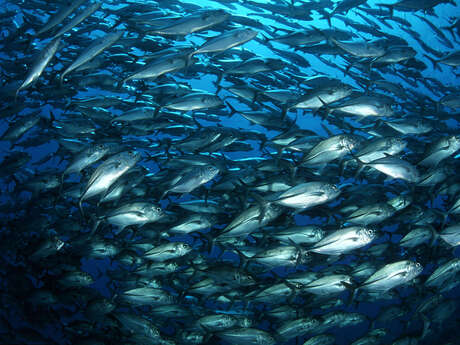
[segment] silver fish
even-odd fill
[[[419,263],[407,260],[403,260],[395,263],[387,264],[376,272],[360,285],[359,289],[370,291],[387,291],[399,285],[407,283],[415,278],[423,271],[423,267]]]

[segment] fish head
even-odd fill
[[[351,151],[358,147],[361,143],[361,139],[357,136],[353,135],[342,135],[340,139],[340,143],[342,147],[347,148],[348,151]]]
[[[234,37],[242,41],[248,41],[257,36],[258,32],[258,31],[248,28],[240,30],[239,30],[234,33]]]
[[[406,141],[399,137],[393,137],[389,139],[389,146],[393,148],[395,151],[400,152],[403,150],[407,147],[407,141]]]
[[[368,243],[372,241],[377,235],[377,233],[376,229],[370,228],[363,228],[358,231],[358,235],[361,241]]]
[[[217,106],[222,105],[222,102],[218,96],[210,94],[204,94],[202,97],[202,102],[208,107],[213,107]]]
[[[458,271],[460,268],[460,258],[458,258],[452,263],[451,268],[451,270],[454,271]]]
[[[52,239],[53,243],[53,247],[58,251],[59,251],[64,247],[66,243],[58,238],[59,237],[55,237]]]
[[[388,201],[388,203],[392,206],[397,210],[401,210],[407,207],[412,203],[413,199],[411,195],[407,194],[402,194]]]
[[[407,268],[407,272],[411,277],[415,277],[419,275],[423,270],[423,266],[420,263],[416,262],[408,261]]]
[[[169,271],[174,271],[178,269],[179,268],[179,264],[176,262],[171,262],[166,264],[165,265],[165,269]]]
[[[448,140],[449,144],[452,148],[459,149],[460,147],[460,135],[452,135],[454,136],[450,136]]]
[[[94,281],[93,277],[89,274],[85,272],[81,272],[78,276],[78,281],[81,283],[83,283],[88,285],[94,283]]]
[[[378,113],[382,116],[389,116],[394,114],[393,109],[391,105],[386,103],[379,103],[375,105],[378,110]]]
[[[324,238],[325,233],[323,229],[319,227],[315,227],[312,231],[312,237],[318,241],[319,241]]]
[[[165,214],[163,210],[159,206],[151,204],[150,204],[143,206],[142,210],[146,215],[149,219],[158,219],[164,216]]]
[[[180,242],[182,243],[178,243],[176,249],[179,254],[184,255],[191,251],[192,249],[192,248],[189,244]]]
[[[103,154],[115,153],[119,145],[115,143],[100,143],[95,146],[95,151],[100,153]]]
[[[241,283],[247,284],[249,285],[256,284],[256,281],[252,275],[248,274],[240,274],[240,273],[238,270],[235,274],[235,280]]]
[[[328,200],[333,199],[339,196],[341,192],[339,188],[335,185],[331,184],[324,184],[322,187],[322,189]]]
[[[249,328],[253,326],[255,321],[247,317],[243,317],[240,321],[239,319],[239,325],[240,327]]]
[[[349,85],[345,84],[341,84],[337,86],[332,88],[333,92],[339,95],[344,98],[351,95],[353,91],[353,88]]]
[[[224,21],[229,18],[230,14],[224,10],[222,9],[216,9],[218,10],[213,10],[207,11],[201,15],[201,17],[204,21],[212,23],[218,21]]]
[[[307,251],[300,250],[298,256],[299,254],[298,260],[300,264],[304,264],[310,261],[311,261],[312,258],[310,253]],[[300,288],[303,286],[299,283],[295,283],[300,285],[297,287],[296,285],[296,288]]]
[[[417,120],[415,123],[416,128],[420,131],[427,132],[432,130],[433,128],[430,123],[426,122],[428,121],[421,120]]]
[[[113,311],[116,307],[116,306],[112,301],[105,299],[104,299],[100,302],[99,307],[107,313]]]
[[[212,165],[207,165],[202,168],[202,174],[204,178],[208,181],[214,178],[219,173],[219,169],[216,167]]]
[[[120,161],[128,166],[132,166],[136,164],[141,158],[141,154],[139,152],[132,150],[124,152],[120,155]]]

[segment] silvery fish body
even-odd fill
[[[100,165],[98,167],[91,176],[87,184],[84,192],[80,199],[80,205],[82,201],[103,193],[108,190],[111,185],[121,176],[136,164],[140,159],[140,154],[133,151],[126,151],[112,156],[107,159]]]
[[[87,167],[103,158],[106,155],[111,152],[115,151],[117,145],[115,144],[101,143],[103,144],[92,145],[75,156],[69,164],[63,174],[64,175],[80,172]]]
[[[40,76],[53,57],[56,53],[59,47],[61,39],[59,38],[55,38],[47,44],[44,48],[40,53],[31,67],[29,72],[24,81],[16,91],[16,98],[20,91],[25,89],[31,86]]]
[[[315,280],[303,286],[302,290],[313,294],[320,295],[325,295],[337,293],[344,291],[352,285],[352,281],[350,276],[346,275],[327,275],[323,277]]]
[[[218,333],[218,336],[226,341],[236,345],[272,345],[276,344],[275,339],[268,333],[262,330],[251,328],[238,328],[230,330],[224,331]]]
[[[398,285],[404,284],[414,279],[422,272],[423,268],[419,263],[407,260],[403,260],[395,263],[387,264],[376,272],[364,282],[363,282],[359,288],[369,291],[387,291]]]
[[[219,36],[211,38],[196,50],[189,55],[191,56],[198,54],[213,52],[220,52],[245,43],[251,40],[256,36],[257,36],[258,32],[252,29],[248,28],[239,28],[227,32]]]
[[[353,227],[343,228],[332,233],[324,238],[308,250],[317,253],[329,255],[340,255],[361,247],[365,246],[371,242],[376,236],[375,231],[364,227],[355,226]]]
[[[440,237],[446,242],[452,246],[456,246],[460,245],[460,224],[456,224],[448,227],[442,230],[439,234]]]
[[[188,172],[178,178],[167,192],[182,193],[188,193],[213,179],[219,173],[219,169],[215,167],[210,165],[204,166],[198,166],[192,169]]]
[[[193,250],[187,243],[177,242],[169,242],[162,245],[156,246],[144,254],[144,257],[149,260],[157,262],[162,262],[173,259],[181,257],[187,254]]]
[[[311,166],[323,164],[328,163],[338,158],[345,156],[346,154],[350,154],[353,149],[358,146],[358,142],[355,137],[349,135],[343,134],[331,137],[322,141],[312,148],[312,150],[307,154],[305,156],[302,161],[302,166]]]
[[[244,211],[228,224],[217,238],[219,240],[234,237],[246,236],[255,230],[267,224],[272,220],[281,215],[282,211],[281,207],[277,205],[269,203],[267,206],[258,206],[260,205],[253,206]]]
[[[315,243],[319,241],[324,237],[325,233],[320,227],[312,225],[306,226],[300,226],[288,228],[283,230],[268,234],[268,236],[278,240],[286,244],[291,244],[290,240],[298,244],[308,244]]]
[[[119,227],[122,231],[126,226],[137,225],[143,225],[147,223],[155,222],[164,216],[163,210],[158,206],[154,204],[146,202],[135,202],[131,203],[128,203],[119,207],[116,209],[107,213],[104,217],[105,221],[113,225]]]
[[[425,158],[418,163],[423,166],[435,166],[439,164],[443,160],[453,154],[460,149],[460,136],[455,135],[453,136],[445,137],[432,144],[427,152]]]
[[[123,35],[123,31],[120,31],[107,34],[97,39],[81,53],[74,62],[61,73],[60,79],[62,84],[65,75],[76,69],[92,59],[112,45]]]
[[[172,24],[163,28],[153,30],[153,33],[163,35],[174,35],[172,36],[181,35],[187,35],[191,33],[206,29],[210,27],[218,24],[224,21],[229,18],[229,14],[223,10],[210,10],[186,16],[176,21]]]
[[[460,258],[455,258],[438,267],[428,278],[425,282],[425,286],[431,286],[440,287],[446,283],[449,280],[453,278],[457,275],[460,270]],[[457,279],[458,282],[458,276]]]
[[[306,209],[331,201],[340,195],[340,190],[334,185],[328,183],[318,182],[306,182],[293,187],[279,194],[274,196],[275,198],[274,202],[283,206],[291,207],[295,208]]]

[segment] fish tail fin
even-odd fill
[[[431,323],[428,317],[421,313],[420,315],[421,315],[423,322],[423,332],[421,336],[421,339],[424,339],[427,335],[429,331],[431,324]]]
[[[271,46],[271,39],[268,37],[263,33],[261,33],[263,43],[267,45]]]
[[[190,65],[191,65],[191,61],[196,52],[197,51],[192,51],[191,53],[187,54],[185,64],[185,69],[187,70]]]
[[[219,71],[218,75],[217,73],[217,78],[215,82],[214,81],[214,86],[217,88],[216,93],[217,94],[222,88],[222,86],[220,84],[222,80],[224,75],[224,71]]]
[[[78,206],[80,211],[80,213],[83,219],[85,218],[85,216],[82,203],[83,203],[83,198],[80,198],[78,202]]]
[[[325,111],[325,115],[323,120],[325,120],[332,111],[330,107],[328,105],[321,97],[317,96],[317,97],[320,101],[322,104],[322,106],[317,109],[314,113],[314,117],[315,116],[319,114],[320,110],[324,109]]]
[[[332,13],[328,13],[326,16],[325,14],[325,18],[327,21],[330,29],[332,27],[331,18],[332,20],[333,12],[330,12]]]
[[[356,160],[359,166],[358,169],[355,174],[354,178],[357,178],[362,171],[367,165],[368,164],[364,162],[358,157],[354,154],[350,152],[350,154],[352,157],[352,158]]]
[[[62,87],[64,83],[64,78],[66,74],[66,73],[63,72],[60,76],[59,83],[60,87]]]
[[[118,88],[116,89],[121,89],[125,83],[129,80],[129,77],[128,77],[126,78],[125,78],[119,82],[118,83],[116,87]]]
[[[286,103],[284,104],[283,104],[281,109],[282,111],[281,115],[282,119],[283,122],[287,117],[287,114],[289,109],[288,105]]]
[[[93,215],[91,215],[91,219],[93,223],[93,225],[90,233],[89,236],[92,237],[96,231],[99,226],[101,222],[101,219],[98,218]]]
[[[18,95],[21,89],[20,87],[16,92],[15,94],[14,101],[16,104],[17,102]]]
[[[229,116],[231,117],[234,114],[238,112],[229,102],[225,101],[225,104],[230,108],[230,112]]]
[[[353,302],[355,298],[357,293],[358,287],[354,285],[343,281],[341,282],[349,292],[350,295],[349,296],[347,301],[347,305],[350,306]]]
[[[387,8],[389,11],[389,17],[392,18],[393,16],[394,10],[394,6],[390,4],[378,3],[379,4],[375,4],[378,6]]]
[[[236,248],[231,248],[236,251],[239,257],[240,261],[239,267],[243,269],[244,270],[246,270],[247,267],[251,259],[251,258],[242,253],[240,250],[235,247]]]
[[[445,226],[448,220],[449,216],[449,211],[445,211],[447,212],[442,212],[443,222],[442,220],[441,227],[439,228],[443,229]]]
[[[153,118],[156,119],[161,110],[162,107],[161,106],[157,106],[156,108],[155,106],[155,112],[154,110]]]
[[[213,250],[215,246],[216,238],[212,236],[208,233],[206,233],[198,231],[197,233],[199,236],[204,238],[207,242],[207,243],[206,247],[209,254],[210,255],[212,255]]]
[[[438,64],[438,61],[431,57],[425,54],[423,55],[430,60],[433,66],[433,69],[436,70],[441,71],[441,69]]]
[[[63,187],[65,175],[65,174],[64,172],[61,176],[60,185],[58,193],[58,198],[62,198]]]

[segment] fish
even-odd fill
[[[116,209],[109,212],[101,218],[99,218],[93,228],[93,232],[94,232],[102,220],[110,224],[118,227],[120,232],[128,226],[135,225],[139,225],[141,226],[147,223],[157,221],[164,216],[163,210],[157,205],[145,202],[135,202],[131,203],[128,203],[121,206]]]
[[[172,181],[170,188],[163,193],[163,197],[168,193],[189,193],[200,186],[210,181],[220,173],[218,168],[212,165],[206,165],[204,166],[200,166],[193,168],[189,171],[179,176]]]
[[[351,153],[352,150],[360,144],[357,138],[350,135],[344,134],[340,134],[323,140],[316,145],[303,157],[302,161],[302,165],[307,166],[311,166],[323,164],[328,163],[336,159],[343,157],[347,154]]]
[[[163,28],[153,30],[152,33],[162,35],[184,36],[192,33],[207,29],[211,27],[219,24],[227,20],[230,16],[226,11],[220,9],[216,10],[201,11],[202,13],[191,14],[175,21],[170,25]]]
[[[135,79],[154,79],[159,77],[167,73],[172,73],[180,70],[191,64],[193,60],[187,59],[186,52],[177,52],[175,53],[169,53],[162,55],[159,59],[155,59],[121,81],[118,86],[120,87],[128,81]]]
[[[312,248],[308,249],[312,252],[329,255],[340,255],[367,245],[376,237],[375,230],[363,227],[348,227],[336,231],[328,235],[315,244]]]
[[[189,61],[193,56],[197,54],[222,52],[226,50],[245,43],[253,39],[259,32],[250,28],[239,28],[227,32],[221,35],[212,38],[207,41],[198,48],[188,55]]]
[[[87,199],[106,192],[114,182],[136,164],[140,159],[140,153],[133,151],[124,151],[106,159],[94,172],[91,176],[86,186],[84,191],[79,200],[79,206],[82,211],[82,202]]]
[[[15,98],[17,98],[19,92],[28,88],[36,82],[52,59],[56,53],[58,51],[61,39],[58,37],[49,42],[43,49],[30,68],[30,71],[23,82],[16,91]]]
[[[235,344],[273,345],[277,343],[274,338],[268,333],[264,331],[258,329],[250,328],[237,328],[235,329],[222,331],[217,334],[222,339],[228,342]]]
[[[300,184],[278,194],[269,197],[271,202],[284,206],[302,209],[307,209],[330,201],[336,198],[340,195],[340,190],[334,185],[318,182],[310,182],[306,183]]]
[[[457,343],[460,186],[456,173],[460,156],[458,144],[458,4],[451,0],[400,0],[385,4],[366,0],[266,1],[209,0],[205,3],[185,1],[6,1],[0,12],[2,27],[0,105],[0,190],[1,285],[0,344],[100,344],[116,342],[130,344],[360,344]]]
[[[450,279],[454,278],[456,274],[460,269],[460,260],[457,258],[455,258],[438,267],[428,278],[425,282],[425,286],[435,286],[439,287],[447,283]]]
[[[397,179],[401,179],[413,183],[417,183],[420,177],[419,172],[415,166],[404,160],[399,158],[389,155],[385,157],[379,158],[368,163],[360,162],[364,166],[369,166],[377,170],[382,172],[392,178]]]
[[[54,39],[61,36],[79,24],[99,9],[102,4],[101,2],[95,2],[85,7],[81,12],[77,14],[72,18],[70,22],[63,26],[53,37],[53,39]]]
[[[378,291],[385,292],[399,285],[409,282],[418,276],[422,272],[423,268],[419,263],[407,260],[400,261],[388,264],[378,270],[357,288],[369,291]]]
[[[52,29],[56,26],[60,24],[62,22],[76,9],[86,2],[86,0],[76,0],[78,1],[74,1],[66,6],[65,5],[60,8],[48,21],[41,29],[36,32],[37,36],[41,35],[46,32]]]
[[[74,70],[75,70],[84,64],[93,59],[99,54],[109,47],[113,45],[116,41],[122,37],[124,31],[120,31],[107,34],[95,40],[91,45],[87,47],[75,61],[61,73],[60,77],[60,81],[62,85],[65,76]]]

